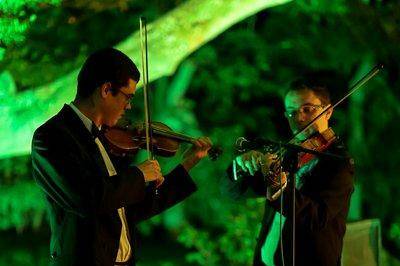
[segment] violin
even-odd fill
[[[319,152],[323,152],[336,140],[336,136],[334,132],[331,128],[328,128],[328,129],[320,133],[315,134],[303,142],[300,146],[306,149],[313,151]],[[300,167],[306,164],[314,158],[316,156],[313,154],[304,152],[300,152],[298,155],[298,167]]]
[[[325,152],[329,147],[337,138],[331,127],[322,132],[316,132],[310,136],[296,147],[297,152],[297,169],[307,164],[317,156],[322,156],[324,155],[332,157],[337,157],[337,155],[326,153]],[[283,161],[289,150],[283,148],[276,145],[271,145],[264,148],[264,152],[266,152],[278,155],[278,159],[272,162],[269,167],[269,171],[261,171],[268,173],[263,177],[270,179],[270,183],[274,182],[276,183],[273,179],[274,176],[278,176],[282,170],[282,165]],[[291,144],[292,149],[295,144]]]
[[[138,124],[136,125],[130,125],[123,127],[118,126],[114,127],[104,128],[102,134],[105,139],[111,153],[118,156],[134,155],[141,149],[147,149],[145,128],[144,124]],[[194,143],[197,139],[186,135],[175,132],[168,126],[164,123],[152,121],[150,128],[152,137],[150,145],[152,146],[152,152],[156,155],[164,157],[171,157],[175,155],[178,150],[181,143]],[[208,155],[214,162],[222,152],[221,148],[214,146],[208,151]]]

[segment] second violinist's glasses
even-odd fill
[[[307,105],[303,105],[298,109],[286,110],[284,113],[287,118],[293,118],[297,116],[297,114],[301,113],[307,116],[310,115],[314,114],[317,110],[324,107],[324,105],[319,105],[309,104],[305,104]]]

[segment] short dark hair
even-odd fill
[[[326,85],[319,83],[300,78],[291,83],[291,84],[289,88],[285,94],[285,97],[289,92],[296,91],[294,92],[301,91],[309,90],[311,91],[319,98],[322,104],[326,106],[326,105],[331,104],[330,94],[328,89]]]
[[[127,85],[129,78],[131,78],[135,81],[138,82],[140,78],[140,74],[136,66],[130,58],[119,50],[112,48],[104,48],[93,53],[86,59],[78,75],[77,93],[76,98],[86,98],[93,94],[93,93],[98,87],[107,82],[111,83],[113,89],[118,89],[123,86]]]

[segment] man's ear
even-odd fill
[[[100,93],[102,98],[106,98],[109,93],[111,93],[111,83],[109,82],[105,82],[107,83],[103,83],[100,87]]]

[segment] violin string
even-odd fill
[[[155,133],[162,133],[166,135],[164,136],[170,136],[175,137],[181,140],[186,141],[193,142],[194,140],[194,138],[190,137],[180,133],[178,133],[164,129],[161,128],[157,126],[153,125],[152,124],[152,129],[155,130]]]

